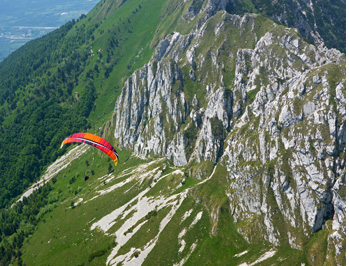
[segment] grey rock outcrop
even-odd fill
[[[279,23],[291,27],[296,28],[302,36],[317,45],[326,45],[332,48],[336,48],[345,51],[345,1],[339,1],[331,2],[331,5],[324,1],[303,0],[279,1],[274,1],[270,0],[264,1],[257,1],[253,0],[248,2],[229,0],[199,0],[193,1],[183,18],[186,20],[194,20],[195,16],[201,13],[203,21],[221,11],[224,10],[231,14],[241,15],[248,12],[261,13]],[[327,34],[329,30],[332,34]]]
[[[119,146],[134,150],[135,154],[143,158],[150,155],[163,156],[172,160],[175,165],[184,166],[190,163],[202,163],[207,161],[224,166],[228,173],[226,195],[230,203],[230,210],[235,221],[254,219],[260,228],[262,237],[274,245],[279,245],[282,238],[286,238],[292,248],[302,249],[303,238],[327,226],[332,233],[328,238],[328,249],[340,250],[345,240],[345,177],[346,128],[345,97],[345,57],[338,51],[312,45],[300,38],[296,30],[283,27],[255,15],[240,16],[219,12],[188,35],[172,34],[160,43],[151,61],[128,79],[116,104],[115,113],[116,128],[114,134]],[[242,227],[238,231],[249,241],[253,241]],[[261,22],[267,30],[261,31]],[[212,7],[217,2],[211,1]]]

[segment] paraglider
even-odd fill
[[[104,139],[96,135],[89,133],[76,133],[72,135],[71,135],[63,140],[62,144],[61,145],[61,149],[65,144],[72,143],[84,143],[92,146],[97,148],[106,154],[114,161],[115,165],[117,165],[118,161],[118,155],[114,147],[108,142]]]

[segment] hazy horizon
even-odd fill
[[[100,0],[55,0],[51,1],[43,0],[30,1],[22,0],[4,0],[0,2],[0,61],[4,60],[8,55],[29,41],[40,37],[63,25],[67,22],[78,18],[83,14],[87,14]]]

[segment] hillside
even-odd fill
[[[87,16],[71,22],[53,33],[26,45],[0,64],[1,96],[1,203],[0,228],[0,255],[2,264],[12,263],[20,265],[81,265],[121,264],[166,265],[242,265],[262,263],[284,265],[345,265],[345,189],[346,185],[345,140],[345,54],[321,45],[325,37],[312,40],[314,44],[303,38],[305,32],[279,24],[265,16],[276,17],[260,8],[261,2],[197,1],[104,1],[100,2]],[[58,150],[61,140],[69,134],[83,130],[102,135],[120,150],[120,163],[114,168],[106,155],[84,145]],[[29,196],[10,207],[22,192],[42,174],[46,184]],[[321,36],[320,31],[312,28],[308,36]],[[82,178],[87,175],[91,177],[87,182]]]

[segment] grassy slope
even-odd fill
[[[0,131],[4,132],[5,151],[11,149],[6,146],[11,144],[11,136],[16,135],[31,135],[30,131],[22,122],[15,133],[10,132],[9,126],[13,126],[17,118],[33,113],[25,105],[44,98],[45,103],[51,100],[60,105],[64,113],[69,113],[72,117],[72,124],[66,116],[61,115],[58,122],[60,131],[67,130],[54,139],[58,141],[40,148],[40,150],[47,149],[46,155],[37,155],[31,148],[28,154],[37,162],[44,156],[44,162],[40,162],[37,172],[33,171],[34,165],[29,165],[32,175],[17,173],[19,167],[13,166],[23,155],[15,153],[13,161],[3,159],[3,164],[9,165],[6,169],[6,177],[1,181],[9,183],[4,186],[7,191],[1,193],[7,198],[1,201],[1,206],[9,204],[10,197],[18,196],[29,183],[39,177],[40,172],[57,158],[56,153],[57,143],[65,136],[79,130],[86,130],[90,132],[99,134],[101,126],[111,118],[116,99],[120,92],[125,80],[133,71],[149,61],[159,37],[168,34],[162,30],[156,31],[160,24],[169,31],[172,24],[167,23],[166,8],[168,3],[160,0],[152,1],[128,0],[120,6],[122,1],[101,1],[87,17],[83,17],[76,23],[69,23],[60,29],[24,46],[3,64],[2,74],[9,77],[8,82],[11,86],[11,108],[6,100],[0,107]],[[76,115],[74,109],[81,110],[79,106],[83,95],[94,90],[97,98],[87,109],[89,117],[86,122]],[[44,129],[43,139],[53,139]],[[28,141],[21,138],[18,142],[26,146]],[[10,178],[10,171],[16,172],[15,178]],[[182,9],[172,13],[178,17]],[[14,64],[9,61],[23,61],[20,63]],[[42,115],[38,120],[46,122]],[[113,39],[119,44],[110,44]],[[72,71],[68,70],[73,63]],[[3,152],[3,158],[7,156]],[[18,186],[13,180],[20,184]],[[7,83],[2,86],[7,87]],[[55,128],[50,124],[50,128]]]
[[[121,197],[118,192],[106,195],[102,200],[97,199],[91,203],[81,204],[72,209],[71,202],[77,202],[80,197],[86,199],[91,198],[96,185],[100,185],[98,178],[108,174],[108,169],[109,161],[98,151],[91,149],[82,158],[73,162],[71,166],[57,174],[57,181],[54,185],[54,189],[50,194],[58,198],[53,211],[46,214],[43,221],[39,224],[34,234],[25,244],[23,248],[23,261],[29,265],[72,265],[79,265],[83,263],[87,263],[91,255],[99,251],[110,250],[114,244],[114,239],[96,230],[92,232],[89,229],[92,220],[99,219],[116,208],[120,204],[122,204],[129,200],[129,197]],[[138,158],[130,158],[130,152],[120,152],[120,160],[119,165],[116,169],[117,174],[125,168],[125,161],[127,161],[127,167],[133,167],[141,162]],[[92,265],[99,265],[105,261],[106,256],[101,256],[94,259]],[[91,178],[86,182],[83,179],[87,173]],[[93,176],[89,170],[93,170],[95,173]],[[73,177],[77,180],[72,183]],[[89,167],[85,162],[89,161]]]
[[[24,263],[31,265],[80,265],[84,263],[91,265],[100,265],[104,263],[114,244],[114,238],[103,234],[100,230],[89,231],[91,224],[130,200],[139,193],[139,190],[132,190],[127,194],[122,193],[135,183],[133,183],[84,204],[80,204],[72,210],[71,202],[77,202],[79,198],[90,199],[95,196],[98,185],[106,188],[125,179],[121,177],[106,185],[98,179],[107,173],[107,165],[106,158],[98,152],[91,149],[78,160],[74,161],[71,166],[60,172],[51,194],[59,198],[54,209],[45,215],[43,221],[39,224],[37,229],[25,244],[22,250]],[[204,212],[203,217],[193,228],[189,229],[184,238],[187,244],[182,254],[188,254],[191,245],[199,238],[200,248],[197,254],[201,254],[202,251],[215,247],[211,252],[215,253],[219,248],[216,244],[220,241],[224,246],[229,246],[230,238],[224,239],[227,234],[231,233],[232,237],[236,236],[239,242],[243,242],[242,246],[247,247],[247,243],[234,231],[230,231],[229,223],[221,222],[225,230],[212,240],[210,236],[211,227],[209,215],[203,204],[195,204],[194,198],[188,197],[161,235],[158,243],[145,262],[145,265],[154,263],[159,264],[173,262],[179,262],[177,254],[179,247],[177,238],[183,228],[189,228],[195,217],[200,211]],[[120,250],[121,254],[126,253],[133,247],[141,248],[156,235],[161,221],[170,209],[166,208],[158,211],[157,215],[149,219],[149,222],[145,225]],[[177,186],[182,178],[177,175],[170,175],[162,182],[158,182],[148,194],[153,195],[165,194],[167,197]],[[121,152],[120,163],[114,173],[118,176],[124,169],[138,167],[142,161],[133,157],[127,152]],[[83,179],[84,174],[92,169],[96,172],[91,178],[86,183]],[[189,218],[179,225],[184,213],[190,209],[194,209]],[[170,165],[162,174],[166,175],[174,171]],[[195,182],[190,182],[190,178],[184,187],[195,186]],[[123,224],[121,220],[111,230],[115,230]],[[102,254],[89,262],[93,254]],[[77,180],[70,185],[73,176]],[[237,250],[232,246],[232,255]],[[230,220],[229,214],[223,221]],[[169,186],[173,188],[166,195]],[[222,256],[224,261],[229,258]],[[159,166],[164,165],[161,161]],[[85,163],[87,159],[89,166]],[[142,186],[141,190],[147,187]]]
[[[35,232],[24,244],[22,250],[24,263],[28,265],[81,265],[103,265],[115,244],[115,239],[112,235],[106,234],[99,230],[89,230],[92,224],[132,199],[147,188],[153,179],[150,175],[144,182],[133,181],[120,188],[116,189],[112,192],[93,199],[97,195],[96,191],[110,187],[125,180],[129,175],[122,175],[126,169],[132,170],[141,167],[145,162],[132,156],[129,152],[124,151],[120,152],[120,164],[115,169],[114,176],[120,176],[107,183],[101,178],[108,173],[108,162],[104,155],[97,151],[91,149],[63,171],[57,175],[57,181],[53,186],[50,196],[58,199],[54,204],[54,208],[44,215]],[[242,236],[237,232],[239,225],[233,221],[225,194],[225,169],[219,166],[210,180],[202,184],[193,183],[188,176],[182,189],[176,189],[183,178],[179,175],[173,174],[175,168],[165,161],[159,161],[145,171],[160,167],[164,169],[162,175],[167,177],[156,184],[146,195],[153,196],[170,196],[181,192],[185,189],[190,188],[189,194],[159,237],[157,244],[144,261],[144,265],[171,265],[179,262],[190,254],[192,245],[197,245],[188,261],[188,265],[197,265],[198,261],[201,265],[227,265],[231,263],[238,264],[246,261],[253,262],[272,247],[266,245],[256,234],[256,239],[252,245],[246,242]],[[156,216],[152,215],[148,220],[119,251],[119,254],[126,254],[133,248],[141,249],[158,234],[161,221],[170,211],[169,207],[157,210]],[[305,262],[304,253],[282,246],[278,250],[277,255],[265,262],[278,262],[283,261],[287,264],[291,260],[296,263]],[[117,218],[116,223],[107,233],[112,233],[118,230],[126,220]],[[186,232],[182,238],[186,244],[182,252],[178,252],[180,248],[179,235],[185,228]],[[218,221],[212,221],[212,210],[216,210],[219,217]],[[196,216],[202,211],[202,217],[195,225],[191,226]],[[234,256],[246,250],[249,252],[239,258]],[[90,179],[86,183],[83,178],[86,173],[90,174]],[[192,210],[188,218],[183,220],[185,212]],[[71,209],[72,202],[77,203],[76,208]],[[317,244],[316,239],[312,243],[312,248]],[[84,203],[78,203],[80,198],[84,199]],[[94,170],[95,174],[92,176],[89,170]],[[71,181],[74,176],[76,181]]]
[[[109,160],[96,151],[91,151],[75,162],[68,168],[59,174],[52,193],[59,196],[57,207],[44,216],[45,221],[40,223],[37,230],[25,245],[23,249],[23,261],[29,265],[63,265],[83,265],[103,265],[114,244],[113,238],[95,230],[89,230],[92,220],[97,220],[107,214],[133,197],[137,191],[132,191],[129,195],[120,196],[123,190],[119,189],[88,203],[80,205],[73,209],[70,208],[72,201],[76,202],[80,196],[85,200],[92,197],[97,186],[102,184],[97,180],[108,172]],[[196,188],[193,194],[185,201],[159,238],[158,243],[145,261],[145,265],[177,263],[190,252],[190,247],[198,238],[197,247],[188,261],[188,265],[194,265],[198,262],[213,264],[241,263],[245,261],[254,261],[270,247],[263,247],[263,241],[257,240],[252,247],[237,233],[237,228],[227,210],[224,184],[226,173],[220,168],[218,172],[209,182]],[[123,80],[136,68],[147,62],[152,53],[150,34],[145,34],[137,43],[134,38],[125,39],[122,48],[117,51],[124,54],[115,67],[109,79],[99,77],[96,81],[100,88],[95,110],[89,118],[99,126],[105,121],[109,119],[113,106]],[[126,253],[133,247],[140,247],[152,238],[143,236],[149,232],[154,236],[161,220],[166,214],[168,210],[162,210],[157,216],[150,219],[148,224],[137,233],[119,252]],[[141,37],[143,32],[154,33],[158,20],[150,16],[150,4],[142,3],[144,14],[139,11],[139,21],[130,23],[126,28],[131,30],[136,35]],[[282,261],[287,264],[291,259],[296,263],[305,262],[304,253],[291,249],[286,244],[281,247],[275,257],[266,261],[265,265]],[[113,22],[121,26],[128,19],[127,15],[137,7],[137,1],[127,1],[114,15]],[[186,246],[182,255],[178,255],[179,244],[178,237],[183,228],[188,228],[196,214],[203,210],[203,218],[185,236]],[[124,159],[116,169],[116,174],[127,168],[140,165],[142,161],[133,157],[127,152],[122,152],[119,157]],[[103,36],[96,33],[93,50],[103,49]],[[209,214],[213,207],[219,208],[219,219],[217,224],[213,224]],[[146,25],[141,32],[135,30],[147,20],[142,21],[142,15],[146,15],[153,21],[154,25]],[[171,179],[166,180],[154,188],[155,195],[169,184]],[[315,249],[318,238],[323,242],[324,236],[317,234],[308,246]],[[174,19],[178,14],[174,13],[170,19],[158,27],[170,28]],[[83,176],[92,168],[96,174],[87,182],[83,181]],[[186,211],[190,209],[194,209],[189,219],[181,223],[181,219]],[[101,30],[107,31],[116,25],[102,23]],[[234,255],[249,248],[248,254],[236,259]],[[196,182],[187,177],[187,187],[196,186]],[[203,201],[201,205],[194,202],[197,198]],[[70,185],[70,180],[74,177],[78,180]],[[212,226],[218,231],[211,235]],[[161,1],[157,1],[158,6],[162,6]],[[84,161],[89,161],[89,167]],[[130,70],[126,67],[131,64]],[[142,51],[139,47],[145,47]]]
[[[136,169],[146,162],[131,156],[129,152],[124,151],[120,152],[120,163],[113,173],[120,178],[113,179],[109,184],[100,179],[108,173],[108,161],[104,155],[93,149],[91,149],[66,169],[61,171],[57,176],[57,180],[51,193],[51,197],[59,198],[52,211],[45,214],[33,235],[26,241],[22,250],[24,263],[28,265],[90,265],[99,265],[104,264],[114,245],[114,237],[97,230],[89,230],[92,224],[138,195],[142,191],[147,188],[152,178],[151,176],[139,185],[135,181],[104,195],[85,203],[77,204],[76,208],[71,208],[72,202],[77,203],[81,197],[84,202],[99,194],[95,192],[110,187],[125,180],[130,175],[122,176],[123,171],[129,169]],[[225,194],[225,169],[219,166],[211,179],[205,183],[201,184],[194,183],[189,176],[181,190],[176,189],[183,177],[173,174],[175,168],[165,161],[160,161],[147,170],[155,169],[158,165],[164,169],[162,175],[169,175],[154,186],[146,195],[153,196],[167,196],[182,192],[184,189],[191,188],[189,195],[161,234],[155,247],[145,260],[143,265],[167,265],[179,262],[191,253],[191,247],[194,243],[196,247],[187,263],[194,266],[199,262],[205,264],[226,265],[230,263],[241,263],[245,261],[253,262],[271,247],[263,245],[263,240],[257,238],[253,245],[248,244],[237,231],[238,228],[231,217]],[[158,232],[161,221],[169,212],[169,208],[158,209],[156,216],[151,216],[146,224],[120,249],[119,254],[126,254],[133,248],[142,249]],[[282,247],[275,257],[269,260],[275,262],[279,259],[291,259],[297,263],[306,261],[302,252]],[[184,228],[187,231],[183,238],[186,244],[183,252],[179,253],[180,245],[178,237]],[[117,223],[107,232],[112,233],[122,226],[125,220],[117,218]],[[218,221],[212,221],[211,210],[217,210],[219,217]],[[199,212],[203,213],[201,218],[194,226],[190,226]],[[248,249],[248,253],[239,258],[233,256]],[[184,213],[192,209],[190,216],[183,221]],[[90,179],[86,183],[83,178],[86,173],[90,174]],[[91,175],[89,170],[94,170],[95,174]],[[129,192],[123,193],[135,185]],[[76,181],[71,181],[74,176]]]
[[[110,119],[110,117],[115,105],[116,99],[120,93],[125,81],[134,71],[148,62],[153,54],[156,45],[159,39],[165,36],[172,31],[178,18],[183,11],[184,6],[179,7],[177,6],[171,7],[175,2],[170,2],[158,0],[152,1],[129,0],[117,8],[115,6],[110,9],[106,6],[109,2],[103,1],[87,16],[87,20],[80,21],[77,27],[81,27],[83,23],[87,26],[95,23],[99,25],[93,33],[94,39],[86,49],[92,49],[94,53],[93,57],[88,67],[86,68],[85,73],[93,69],[97,65],[101,73],[93,80],[98,92],[98,97],[95,103],[95,107],[90,116],[90,120],[94,130]],[[112,38],[117,39],[118,43],[117,47],[110,47],[109,43]],[[107,79],[104,74],[107,67],[113,68]],[[79,87],[84,86],[84,82],[81,81],[79,86],[74,90],[79,91]],[[172,7],[169,17],[166,15]],[[75,28],[69,34],[75,34]]]

